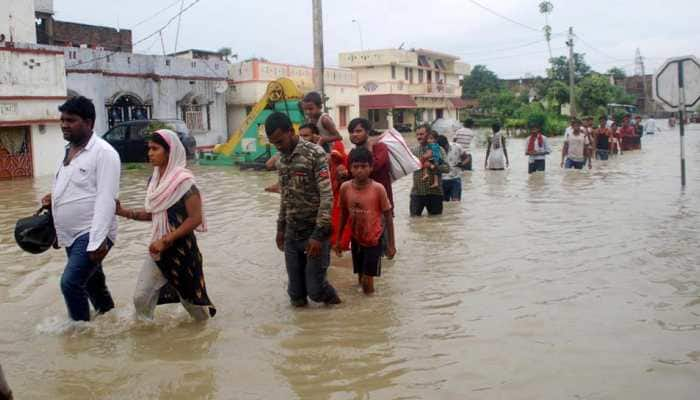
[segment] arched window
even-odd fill
[[[114,102],[106,105],[109,126],[111,127],[119,123],[134,120],[143,120],[150,119],[151,113],[151,106],[145,104],[136,96],[126,94],[118,97]]]

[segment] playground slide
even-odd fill
[[[271,113],[277,111],[286,113],[297,127],[303,122],[304,117],[299,107],[299,103],[303,96],[292,80],[284,78],[269,83],[265,94],[246,117],[241,127],[234,132],[226,143],[215,146],[213,152],[200,154],[200,165],[239,165],[243,167],[254,164],[259,164],[272,154],[273,150],[267,142],[264,130],[264,122]]]

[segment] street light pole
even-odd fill
[[[314,83],[315,89],[320,93],[323,100],[324,109],[325,111],[324,74],[324,51],[323,38],[322,7],[322,0],[312,0],[313,10],[313,33],[314,55]]]
[[[570,116],[575,118],[576,114],[575,97],[574,93],[575,81],[575,72],[574,49],[574,40],[573,27],[569,27],[569,40],[567,41],[567,45],[569,48],[569,58],[568,62],[569,68],[570,102]]]
[[[353,19],[352,22],[357,24],[358,28],[360,41],[361,49],[363,51],[364,51],[363,38],[361,25],[358,19]]]

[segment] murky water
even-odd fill
[[[132,321],[131,294],[147,247],[147,224],[121,221],[118,244],[105,263],[108,281],[118,309],[88,324],[68,325],[58,282],[66,257],[57,250],[36,257],[21,253],[11,238],[15,220],[33,211],[36,201],[50,186],[49,179],[0,182],[0,360],[19,399],[589,399],[697,399],[700,388],[700,173],[700,128],[688,133],[688,189],[680,191],[677,132],[644,138],[644,149],[595,166],[592,172],[562,172],[558,167],[558,155],[550,158],[546,175],[527,176],[523,141],[511,140],[512,169],[504,172],[483,172],[483,148],[475,149],[477,171],[465,178],[463,203],[448,204],[443,217],[408,219],[409,178],[396,184],[398,256],[386,264],[375,296],[368,298],[358,292],[348,256],[334,261],[329,275],[345,303],[337,307],[294,310],[288,305],[282,256],[273,245],[278,196],[262,192],[276,177],[263,173],[242,173],[231,169],[195,168],[207,205],[211,232],[200,235],[209,292],[220,313],[204,327],[192,322],[178,305],[161,307],[153,324]],[[122,199],[131,206],[142,203],[147,169],[124,172]]]

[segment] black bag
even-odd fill
[[[41,208],[35,215],[18,220],[15,227],[15,239],[19,247],[28,252],[34,254],[39,254],[44,252],[51,247],[57,248],[57,237],[51,211]]]

